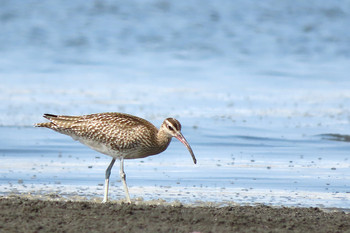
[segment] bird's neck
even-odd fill
[[[171,141],[172,137],[167,134],[161,130],[159,130],[157,134],[157,141],[158,147],[162,150],[160,151],[164,151],[167,148]]]

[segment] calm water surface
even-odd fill
[[[164,153],[144,159],[126,161],[125,168],[132,199],[176,201],[190,204],[211,203],[218,205],[237,203],[242,204],[268,204],[280,206],[313,206],[350,209],[350,139],[350,122],[349,35],[350,5],[345,1],[265,1],[252,4],[246,1],[220,1],[211,5],[196,1],[142,1],[113,2],[109,1],[88,2],[79,0],[74,2],[34,1],[20,4],[13,0],[0,8],[0,32],[0,50],[2,55],[0,59],[0,193],[4,196],[15,194],[34,197],[102,200],[104,175],[111,158],[93,151],[65,136],[46,129],[34,128],[33,123],[45,121],[42,117],[43,113],[78,115],[102,112],[125,112],[148,119],[158,127],[166,117],[176,117],[183,124],[183,133],[194,150],[199,164],[194,165],[186,148],[175,139]],[[117,166],[112,170],[110,195],[113,200],[122,200],[124,196]]]

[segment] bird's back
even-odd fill
[[[139,157],[144,157],[150,155],[147,150],[151,150],[156,147],[158,129],[148,121],[138,117],[127,114],[119,113],[101,113],[97,114],[93,114],[80,116],[62,116],[47,114],[43,116],[51,121],[48,123],[40,123],[35,126],[49,128],[61,133],[68,135],[86,145],[102,153],[115,157],[122,156],[128,158],[128,156]]]

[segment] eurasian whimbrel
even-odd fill
[[[37,124],[34,126],[50,128],[60,133],[68,135],[95,150],[102,153],[114,157],[105,172],[105,189],[103,203],[108,201],[109,178],[111,171],[116,159],[120,159],[120,174],[126,194],[126,198],[129,203],[131,202],[126,182],[126,178],[124,170],[124,159],[132,159],[143,158],[163,152],[167,148],[171,141],[172,137],[175,137],[185,145],[189,151],[195,164],[196,164],[196,159],[190,146],[184,137],[181,132],[181,124],[175,118],[168,118],[164,120],[159,130],[147,120],[127,114],[119,113],[101,113],[79,116],[70,116],[46,114],[43,116],[51,122]]]

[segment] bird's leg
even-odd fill
[[[126,182],[126,176],[124,170],[124,161],[123,157],[121,157],[120,162],[120,176],[122,180],[126,195],[127,202],[130,203],[131,203],[130,197],[128,189]]]
[[[109,179],[111,172],[111,170],[114,164],[116,159],[114,157],[106,170],[105,175],[105,186],[104,197],[102,203],[106,203],[108,201],[108,197],[109,183]]]

